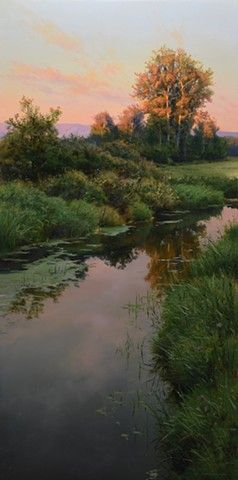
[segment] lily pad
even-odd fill
[[[109,227],[105,227],[101,229],[101,233],[104,235],[111,236],[116,236],[120,234],[126,233],[130,228],[130,226],[122,225],[123,226]]]

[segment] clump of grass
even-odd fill
[[[110,227],[123,225],[124,222],[122,217],[118,211],[114,208],[106,205],[99,208],[98,209],[99,219],[99,223],[100,227]]]
[[[197,260],[192,263],[191,268],[191,276],[206,275],[218,274],[225,273],[233,276],[238,279],[238,226],[234,224],[234,226],[230,228],[221,240],[215,244],[211,244],[204,253]]]
[[[238,178],[233,177],[231,178],[225,176],[219,175],[186,175],[180,176],[176,175],[176,170],[174,175],[171,179],[171,183],[176,185],[181,183],[188,185],[201,185],[205,186],[210,187],[216,190],[222,191],[226,198],[238,198]]]
[[[153,348],[156,366],[160,367],[165,376],[175,388],[181,391],[187,390],[201,382],[214,380],[217,371],[219,372],[222,367],[222,362],[225,357],[223,349],[225,339],[234,334],[238,334],[238,300],[235,282],[227,277],[213,277],[202,277],[191,283],[184,283],[173,287],[166,297],[163,307],[163,319],[164,325],[161,331],[155,336]]]
[[[99,224],[99,211],[96,205],[92,204],[89,203],[82,200],[76,201],[78,200],[75,200],[70,203],[70,208],[74,214],[76,214],[77,218],[77,222],[79,222],[81,232],[85,235],[90,233],[96,229]]]
[[[45,240],[58,237],[62,238],[65,237],[70,238],[84,236],[94,231],[98,224],[99,218],[97,207],[82,201],[77,201],[73,202],[69,205],[61,198],[49,197],[43,192],[32,186],[21,183],[11,183],[9,184],[0,186],[0,200],[2,203],[0,210],[0,220],[1,224],[0,241],[0,249],[3,250],[11,249],[24,244]]]
[[[175,469],[179,474],[178,478],[190,480],[211,479],[223,478],[229,480],[236,480],[237,476],[237,437],[236,433],[237,417],[238,383],[236,379],[227,379],[225,376],[220,378],[218,386],[216,389],[210,387],[206,385],[201,385],[193,390],[190,395],[182,398],[182,402],[171,410],[162,428],[164,435],[164,443],[168,453],[173,460]]]
[[[179,201],[181,208],[196,210],[196,209],[207,208],[210,206],[219,206],[224,204],[224,196],[223,192],[204,185],[190,185],[185,183],[173,185]]]
[[[149,206],[144,203],[140,201],[135,201],[129,208],[128,212],[129,218],[130,219],[135,222],[148,221],[152,219],[153,215],[152,211]]]
[[[29,241],[34,242],[36,238],[40,239],[42,235],[42,225],[35,212],[31,210],[23,211],[15,207],[2,204],[0,208],[0,250],[9,250],[13,249],[19,245],[25,243]]]

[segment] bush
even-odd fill
[[[136,187],[136,182],[132,180],[121,179],[115,172],[105,171],[100,174],[95,181],[95,184],[102,189],[105,195],[107,202],[114,207],[122,211],[125,211],[131,198],[132,198],[135,193]]]
[[[166,210],[170,210],[174,208],[177,202],[176,194],[170,185],[164,182],[151,178],[145,178],[138,184],[137,189],[137,193],[141,200],[149,206],[156,213],[164,209]]]
[[[197,185],[179,184],[174,186],[175,193],[179,199],[180,205],[183,208],[191,209],[195,210],[196,209],[207,208],[210,206],[224,205],[224,196],[222,192],[206,186],[202,185]]]
[[[129,219],[136,222],[138,221],[142,221],[151,220],[153,215],[152,216],[152,212],[148,205],[140,201],[135,201],[130,207],[128,212],[129,216]]]
[[[105,196],[103,190],[98,186],[93,183],[83,172],[77,171],[70,171],[61,176],[49,179],[41,184],[41,188],[49,195],[56,196],[61,196],[64,200],[83,199],[90,203],[95,202],[101,204],[105,202]]]
[[[155,162],[157,164],[169,164],[172,162],[172,158],[176,156],[175,151],[171,146],[164,145],[160,146],[161,145],[157,144],[146,143],[141,146],[140,151],[142,156],[143,156],[148,160]]]
[[[102,147],[105,152],[109,152],[112,156],[128,160],[135,160],[135,161],[139,160],[140,156],[139,152],[136,148],[136,146],[124,140],[116,140],[112,142],[108,142],[104,143]]]
[[[106,205],[104,206],[99,208],[99,225],[102,227],[119,226],[123,224],[123,219],[116,209],[112,207]]]
[[[47,195],[56,196],[60,196],[66,200],[77,199],[82,198],[86,192],[87,186],[87,178],[85,174],[81,172],[77,171],[70,171],[60,176],[53,178],[47,180],[42,186]]]

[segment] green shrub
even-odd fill
[[[105,195],[102,189],[90,180],[83,172],[77,171],[70,171],[58,177],[51,178],[41,184],[41,188],[49,195],[56,196],[60,196],[66,200],[83,199],[89,203],[95,202],[101,204],[105,202]]]
[[[139,197],[145,203],[156,212],[163,210],[169,210],[173,209],[176,205],[177,201],[176,195],[174,191],[170,185],[164,182],[151,178],[144,178],[138,185],[136,190]]]
[[[152,212],[148,205],[140,201],[136,201],[129,207],[129,211],[128,213],[131,220],[136,222],[138,221],[142,221],[151,220],[153,215],[152,216]]]
[[[100,174],[95,181],[96,185],[102,189],[104,193],[108,203],[112,206],[122,211],[126,209],[130,200],[133,196],[136,189],[136,182],[130,179],[121,179],[115,172],[105,171]]]
[[[135,160],[137,161],[140,157],[139,151],[137,150],[136,146],[124,140],[116,140],[111,142],[107,142],[102,145],[102,149],[106,152],[109,152],[112,156],[128,160]]]
[[[44,190],[48,195],[53,196],[60,196],[66,200],[76,199],[80,199],[84,196],[87,189],[87,178],[85,174],[81,172],[77,171],[70,171],[60,176],[49,179],[43,185]]]
[[[178,184],[173,186],[176,194],[179,199],[180,205],[181,207],[189,209],[193,209],[208,208],[209,206],[222,205],[224,204],[224,196],[222,191],[219,191],[207,186],[203,185],[194,185],[182,184]]]
[[[98,209],[99,213],[99,225],[102,227],[119,226],[123,224],[123,219],[119,213],[115,208],[106,205]]]

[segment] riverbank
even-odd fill
[[[203,254],[191,264],[188,280],[182,283],[175,284],[168,290],[166,298],[163,304],[161,318],[162,326],[154,338],[153,349],[155,369],[171,387],[168,410],[165,418],[159,424],[158,435],[171,463],[171,478],[188,479],[212,479],[223,478],[229,480],[237,478],[237,424],[238,384],[237,379],[238,357],[238,292],[237,288],[238,268],[238,223],[228,229],[225,234],[215,245],[211,244]]]
[[[87,236],[104,227],[116,227],[137,222],[150,222],[157,219],[161,213],[172,212],[178,210],[187,210],[194,212],[216,206],[224,206],[226,198],[233,199],[238,198],[238,178],[209,175],[211,176],[181,175],[182,167],[177,166],[168,171],[147,161],[128,161],[105,156],[100,157],[100,172],[96,176],[98,162],[90,174],[82,171],[70,171],[60,176],[49,178],[37,183],[13,181],[9,182],[3,182],[0,186],[0,220],[1,224],[0,241],[0,252],[10,251],[20,246],[55,239],[75,239]],[[169,174],[170,170],[174,175]]]

